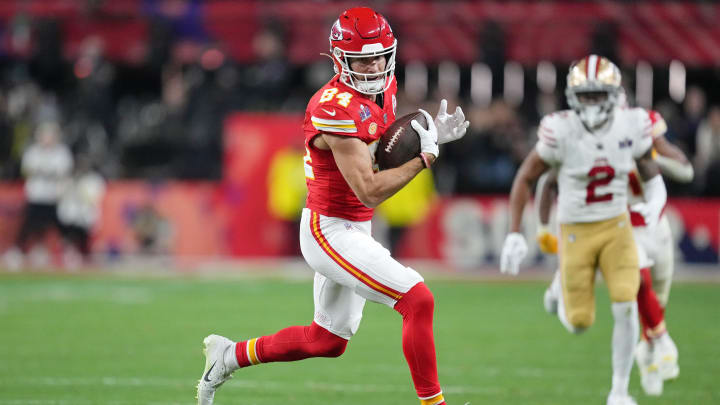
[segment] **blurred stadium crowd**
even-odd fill
[[[331,63],[319,54],[327,51],[327,32],[333,19],[349,2],[313,1],[289,2],[170,0],[3,1],[0,11],[0,179],[20,180],[22,155],[33,142],[33,134],[42,122],[58,122],[63,140],[77,159],[85,160],[107,178],[184,179],[217,179],[221,178],[223,118],[231,111],[279,111],[302,112],[309,97],[332,75]],[[492,193],[507,192],[519,162],[534,144],[536,125],[542,115],[565,106],[563,90],[565,70],[574,57],[591,51],[605,55],[622,65],[631,101],[638,84],[637,66],[650,66],[650,107],[661,112],[669,124],[667,138],[681,147],[695,162],[697,177],[692,185],[670,184],[672,195],[720,195],[720,108],[718,56],[712,53],[704,59],[670,47],[670,53],[649,54],[656,59],[642,65],[643,55],[627,51],[629,38],[622,31],[626,21],[612,17],[641,2],[604,3],[600,15],[591,1],[577,4],[576,16],[596,15],[593,24],[550,10],[552,25],[544,25],[554,36],[534,44],[518,38],[518,25],[536,10],[517,11],[532,2],[509,2],[498,16],[487,10],[501,5],[491,2],[481,10],[472,2],[401,2],[377,1],[372,4],[388,17],[399,38],[400,115],[421,106],[432,111],[443,96],[463,106],[472,124],[468,136],[447,148],[436,171],[438,191],[447,194]],[[673,75],[669,62],[685,55],[692,60],[686,69],[682,64],[682,89],[673,93],[667,89]],[[523,46],[549,47],[546,53],[517,51]],[[672,24],[696,23],[689,17]],[[718,13],[716,5],[707,10]]]

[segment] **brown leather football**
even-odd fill
[[[383,170],[398,167],[420,154],[420,138],[416,131],[411,127],[411,120],[417,120],[423,127],[427,128],[426,118],[421,112],[417,111],[398,118],[388,127],[384,134],[380,137],[378,147],[376,151],[376,161],[380,169]]]

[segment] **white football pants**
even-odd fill
[[[315,272],[314,287],[315,322],[332,333],[349,340],[359,327],[366,299],[392,307],[403,295],[424,278],[414,270],[402,265],[392,258],[389,251],[371,237],[371,221],[355,222],[341,218],[327,217],[305,208],[302,213],[300,228],[300,243],[302,253],[306,261]]]

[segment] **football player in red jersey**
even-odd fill
[[[314,271],[314,318],[310,325],[288,327],[272,335],[235,342],[217,335],[210,335],[204,339],[206,359],[204,372],[198,385],[198,404],[211,404],[216,390],[237,369],[262,363],[293,361],[313,357],[338,357],[344,352],[348,341],[358,329],[366,299],[395,309],[403,316],[402,346],[420,402],[424,405],[446,404],[438,379],[432,326],[434,305],[433,295],[416,271],[397,262],[388,251],[372,238],[370,230],[373,208],[405,186],[415,175],[432,164],[439,154],[438,145],[461,138],[469,125],[459,107],[452,116],[446,112],[447,103],[443,100],[435,120],[423,109],[429,128],[424,128],[415,121],[411,124],[421,138],[421,154],[399,167],[379,172],[373,161],[378,138],[395,119],[397,85],[394,73],[397,42],[385,18],[370,8],[359,7],[346,10],[332,26],[329,41],[336,75],[312,97],[308,105],[303,126],[306,150],[304,161],[308,195],[300,226],[300,242],[303,256]]]

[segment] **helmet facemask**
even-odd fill
[[[587,128],[591,130],[598,129],[612,117],[613,109],[618,103],[618,92],[609,89],[605,90],[583,90],[577,89],[569,90],[566,93],[570,107],[574,109]]]
[[[592,131],[599,129],[612,118],[613,111],[619,102],[621,90],[621,79],[619,69],[606,58],[595,55],[591,55],[572,65],[568,74],[567,86],[565,92],[568,104],[578,115],[585,126]]]
[[[332,55],[335,65],[336,73],[340,73],[340,80],[345,84],[363,94],[373,95],[382,93],[390,87],[394,73],[397,40],[392,45],[386,48],[379,43],[364,45],[361,52],[344,51],[337,46],[333,48]],[[350,66],[354,58],[373,58],[378,56],[383,56],[386,62],[384,70],[376,73],[362,73],[353,71]]]

